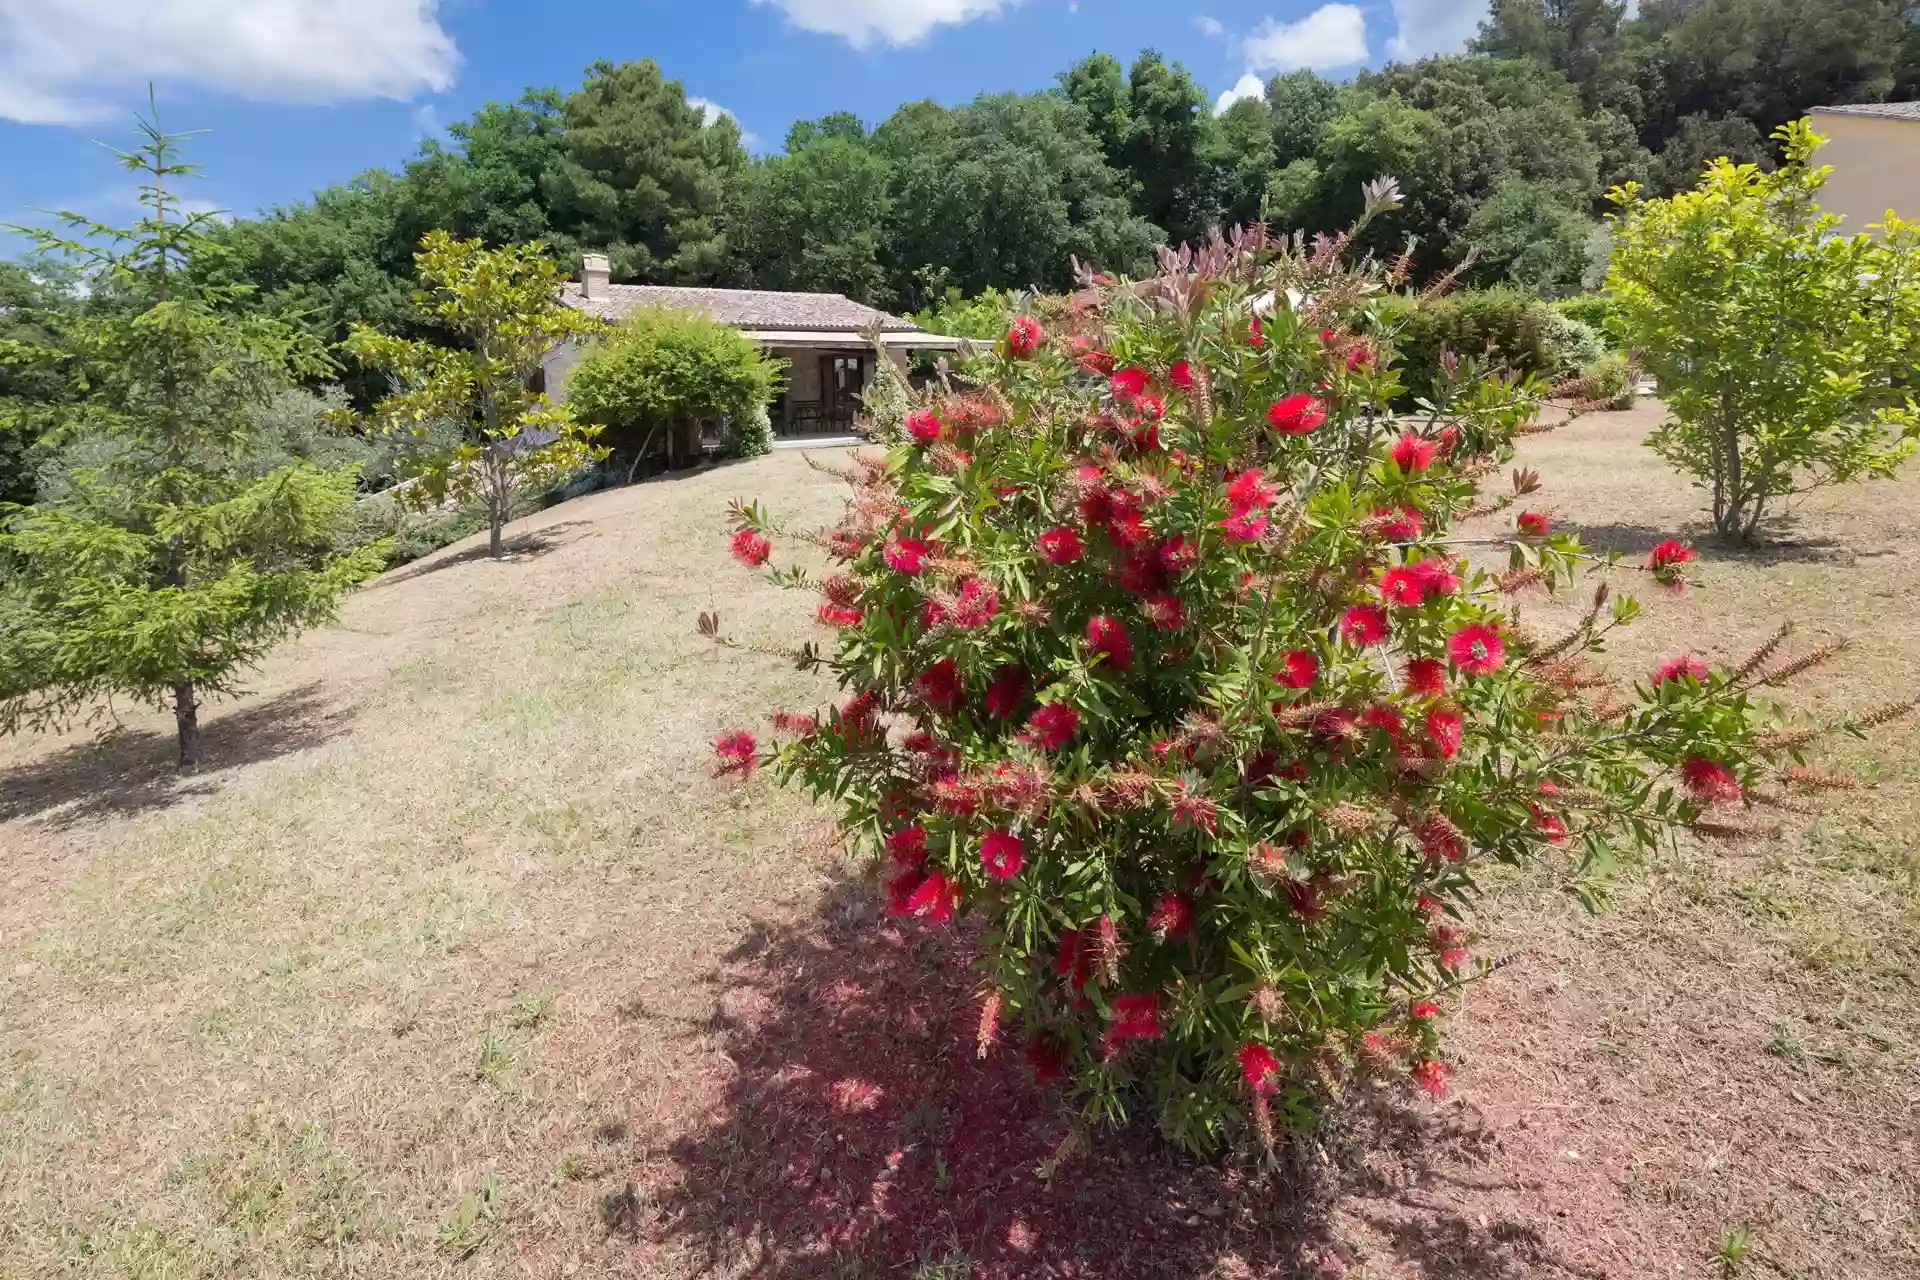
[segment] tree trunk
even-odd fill
[[[492,559],[499,560],[505,558],[503,533],[504,523],[501,513],[496,505],[489,503],[489,554]]]
[[[200,761],[201,739],[194,683],[190,680],[176,682],[173,689],[179,752],[179,766],[183,769],[194,769]]]

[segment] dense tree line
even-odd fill
[[[1920,0],[1646,0],[1632,19],[1621,0],[1498,0],[1469,53],[1392,66],[1338,84],[1303,70],[1274,78],[1262,94],[1216,112],[1187,70],[1148,50],[1129,66],[1098,53],[1065,70],[1048,93],[983,96],[959,107],[910,102],[873,127],[845,113],[794,124],[778,154],[749,158],[734,120],[696,108],[652,61],[594,65],[574,92],[535,88],[513,103],[489,103],[396,173],[375,172],[229,230],[237,263],[262,296],[336,334],[356,320],[404,328],[410,259],[424,231],[437,228],[499,244],[540,238],[565,260],[590,247],[610,253],[615,279],[839,291],[878,305],[912,310],[957,290],[1065,285],[1072,256],[1121,269],[1144,267],[1154,247],[1259,217],[1309,232],[1348,224],[1363,181],[1386,172],[1399,179],[1407,207],[1372,230],[1376,248],[1397,253],[1412,239],[1420,271],[1445,270],[1476,248],[1472,278],[1558,294],[1577,289],[1589,267],[1589,243],[1610,186],[1634,179],[1663,192],[1687,187],[1713,154],[1766,160],[1769,131],[1813,105],[1920,93]]]
[[[700,109],[651,61],[594,64],[576,90],[531,89],[516,101],[488,103],[397,171],[372,171],[300,203],[227,225],[205,263],[261,305],[335,342],[356,323],[424,337],[411,303],[413,253],[434,228],[500,245],[540,239],[568,271],[588,247],[609,253],[616,280],[834,291],[902,311],[991,288],[1064,287],[1073,257],[1124,271],[1145,268],[1155,247],[1256,218],[1313,232],[1349,224],[1364,181],[1385,173],[1399,179],[1404,208],[1369,228],[1370,248],[1395,255],[1412,243],[1417,273],[1455,268],[1474,250],[1468,281],[1563,295],[1593,282],[1598,218],[1611,185],[1635,179],[1662,193],[1689,186],[1712,155],[1768,161],[1768,132],[1813,105],[1920,95],[1920,0],[1645,0],[1630,19],[1621,0],[1498,0],[1469,51],[1361,73],[1344,83],[1293,71],[1218,112],[1187,70],[1149,50],[1128,65],[1098,53],[1065,70],[1047,93],[986,95],[959,106],[911,102],[872,127],[846,113],[794,124],[778,153],[751,158],[732,118]],[[65,288],[13,268],[0,275],[0,344],[72,302]],[[47,372],[0,367],[0,472],[32,437],[30,404],[49,393]],[[343,366],[349,390],[362,404],[379,391]],[[0,488],[19,495],[18,465]]]

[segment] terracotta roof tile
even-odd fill
[[[720,322],[747,330],[828,331],[862,331],[878,323],[884,332],[918,332],[917,325],[835,294],[610,284],[607,299],[587,303],[578,282],[569,282],[562,291],[563,303],[614,321],[644,307],[661,307],[698,312]]]

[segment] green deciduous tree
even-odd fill
[[[145,216],[126,230],[63,214],[78,239],[37,231],[41,246],[84,263],[91,286],[120,304],[70,318],[59,335],[79,395],[62,409],[56,434],[93,438],[95,464],[74,472],[59,499],[9,512],[0,536],[0,563],[8,577],[0,639],[0,731],[56,722],[112,693],[172,704],[183,767],[200,759],[199,709],[206,695],[233,694],[239,674],[285,637],[331,617],[341,594],[382,567],[385,548],[372,544],[341,554],[335,549],[351,520],[356,472],[294,462],[260,473],[257,415],[295,375],[317,375],[326,365],[318,346],[284,323],[239,310],[243,290],[204,282],[197,268],[220,251],[208,238],[209,216],[184,213],[174,184],[194,171],[176,158],[178,139],[143,121],[146,142],[121,158],[126,168],[146,175]]]
[[[1596,224],[1559,201],[1549,188],[1519,179],[1509,179],[1475,210],[1464,230],[1464,240],[1479,253],[1470,275],[1476,283],[1507,283],[1542,297],[1564,297],[1580,290],[1588,262],[1588,245]]]
[[[504,556],[503,527],[511,517],[514,494],[526,485],[554,478],[599,456],[591,440],[599,428],[578,423],[568,405],[556,406],[533,385],[544,356],[556,345],[594,332],[597,322],[560,302],[561,273],[538,244],[493,249],[436,230],[423,239],[417,262],[423,288],[415,297],[417,311],[463,344],[454,348],[356,326],[344,345],[361,363],[389,374],[398,389],[375,407],[375,421],[386,435],[428,442],[436,438],[435,427],[451,421],[463,429],[453,449],[431,448],[401,458],[417,499],[429,503],[478,498],[488,512],[491,556]]]
[[[1836,235],[1839,219],[1821,212],[1816,201],[1829,170],[1811,165],[1820,139],[1804,120],[1775,131],[1787,163],[1777,173],[1720,159],[1709,168],[1699,188],[1667,199],[1643,199],[1633,187],[1622,191],[1609,282],[1625,332],[1657,377],[1671,416],[1649,442],[1664,458],[1711,491],[1715,526],[1727,538],[1748,540],[1774,504],[1790,495],[1868,475],[1885,475],[1914,451],[1920,423],[1911,389],[1920,359],[1920,229],[1889,215],[1881,237]]]
[[[890,166],[869,144],[857,120],[847,117],[794,127],[786,154],[769,157],[751,170],[739,219],[739,250],[751,265],[752,282],[761,287],[790,290],[838,292],[874,306],[890,300],[883,254],[890,206]]]
[[[643,458],[657,430],[726,417],[738,428],[766,408],[784,384],[782,366],[737,329],[685,311],[639,310],[602,337],[584,356],[568,377],[568,402],[587,421],[601,426]],[[762,447],[741,449],[742,453],[765,452],[764,442],[753,441]]]

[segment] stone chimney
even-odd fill
[[[607,255],[596,253],[588,253],[583,256],[582,271],[582,290],[584,300],[591,302],[603,302],[610,299],[610,265]]]

